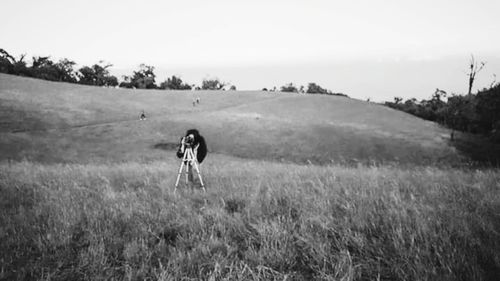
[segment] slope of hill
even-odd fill
[[[180,136],[189,128],[198,128],[206,138],[211,152],[247,158],[287,161],[300,163],[361,162],[374,161],[425,164],[441,162],[450,163],[461,157],[448,143],[448,131],[435,124],[379,105],[341,97],[316,95],[303,95],[283,93],[232,91],[173,91],[102,88],[45,81],[0,74],[0,159],[27,159],[45,162],[59,162],[124,161],[128,160],[147,161],[173,156],[173,150]],[[143,109],[146,113],[148,120],[139,122],[138,117]],[[200,96],[201,103],[193,107],[192,100]]]

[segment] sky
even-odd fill
[[[111,71],[114,75],[131,74],[141,63],[156,66],[157,83],[172,75],[179,75],[189,84],[199,84],[203,78],[216,78],[235,84],[238,89],[247,90],[277,87],[289,82],[305,85],[309,82],[315,82],[335,92],[343,92],[355,98],[378,100],[390,100],[393,96],[427,98],[437,88],[461,94],[467,90],[467,66],[472,53],[479,61],[486,61],[487,65],[477,77],[476,89],[488,86],[494,79],[494,73],[500,77],[500,18],[496,15],[500,7],[499,0],[422,0],[418,1],[396,0],[329,0],[266,0],[243,1],[239,0],[194,0],[178,1],[144,0],[139,1],[95,0],[0,0],[0,47],[14,55],[27,54],[28,56],[49,55],[54,59],[68,58],[82,65],[90,65],[102,60],[113,64]]]

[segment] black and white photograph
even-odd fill
[[[500,15],[499,0],[251,0],[0,0],[0,280],[55,280],[322,280],[334,281],[361,280],[500,280]]]

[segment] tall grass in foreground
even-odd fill
[[[495,280],[500,274],[500,172],[492,170],[484,171],[441,170],[432,168],[403,170],[392,167],[368,167],[348,168],[340,166],[322,167],[233,160],[226,160],[204,167],[204,179],[207,183],[207,194],[197,190],[181,190],[174,194],[172,189],[178,164],[160,162],[148,164],[128,163],[113,165],[44,165],[27,162],[0,166],[0,279],[79,280],[158,280],[386,280]]]

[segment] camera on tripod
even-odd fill
[[[190,182],[194,182],[192,170],[194,169],[197,172],[200,183],[203,190],[205,190],[199,167],[198,159],[197,154],[201,143],[204,145],[201,150],[204,151],[203,158],[206,154],[206,146],[202,137],[194,130],[196,134],[189,133],[184,137],[182,137],[179,149],[177,152],[177,157],[182,159],[178,174],[175,185],[176,190],[182,173],[184,167],[185,167],[186,181],[186,185]],[[201,137],[202,142],[199,141]],[[203,159],[202,157],[200,163]]]
[[[192,147],[194,144],[194,136],[191,134],[183,138],[183,142],[185,146],[190,147]]]

